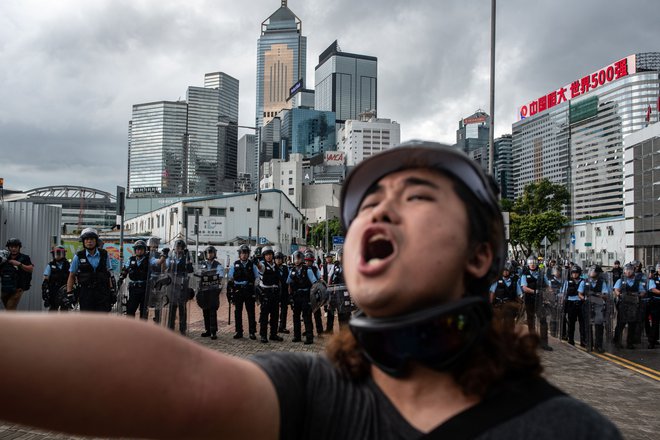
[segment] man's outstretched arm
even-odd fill
[[[151,438],[246,438],[273,439],[279,437],[279,406],[274,387],[265,373],[253,363],[212,351],[157,326],[124,318],[82,314],[75,316],[46,316],[38,314],[3,314],[0,318],[0,419],[47,429],[84,435]]]

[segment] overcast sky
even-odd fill
[[[0,5],[0,176],[5,178],[5,188],[23,189],[60,184],[84,185],[111,191],[126,183],[127,155],[127,127],[133,104],[152,101],[184,99],[188,85],[202,86],[205,72],[224,71],[240,80],[240,124],[255,125],[256,47],[261,22],[280,6],[279,0],[1,0]],[[489,110],[490,0],[429,0],[413,1],[373,0],[289,0],[289,7],[301,20],[308,43],[307,62],[308,87],[312,88],[318,55],[337,38],[343,51],[378,57],[378,115],[401,123],[402,140],[418,138],[454,143],[458,120],[480,109]],[[647,51],[660,51],[660,2],[656,0],[558,0],[552,1],[500,0],[497,13],[496,136],[510,132],[518,106],[627,55]]]

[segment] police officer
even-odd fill
[[[83,244],[83,249],[75,254],[70,265],[67,283],[67,294],[65,306],[70,306],[75,303],[72,291],[76,278],[80,287],[79,294],[80,311],[109,312],[116,301],[116,295],[113,291],[112,271],[111,263],[107,251],[98,247],[99,239],[98,232],[92,228],[84,228],[79,238]]]
[[[305,265],[312,270],[314,275],[315,279],[312,284],[321,279],[318,267],[315,259],[314,254],[311,250],[307,250],[304,254]],[[323,309],[319,308],[313,312],[313,316],[316,329],[319,336],[323,334],[322,310]]]
[[[312,314],[310,300],[310,291],[311,287],[317,280],[312,267],[303,262],[304,256],[302,252],[296,251],[293,255],[294,267],[290,270],[287,282],[293,303],[293,317],[294,337],[291,342],[301,342],[301,317],[305,326],[305,344],[312,344],[314,338],[313,333]],[[314,260],[312,255],[311,264],[313,265]]]
[[[493,307],[495,318],[500,320],[501,324],[511,330],[515,328],[515,321],[518,314],[520,301],[522,300],[522,291],[518,283],[518,278],[516,274],[512,275],[514,269],[509,261],[504,266],[501,277],[490,286],[490,301]]]
[[[252,260],[249,259],[250,249],[248,245],[241,245],[238,251],[239,259],[235,261],[229,272],[228,278],[231,291],[230,297],[235,306],[235,332],[234,339],[239,339],[243,337],[243,307],[245,307],[248,317],[248,321],[249,339],[256,340],[255,299],[254,285],[259,276],[259,272],[257,267]]]
[[[654,277],[649,279],[647,292],[649,297],[648,312],[651,318],[650,330],[648,333],[648,348],[653,350],[658,342],[660,325],[660,263],[656,265]]]
[[[341,329],[348,325],[353,309],[353,303],[349,293],[346,289],[340,297],[341,304],[338,304],[337,317]],[[341,249],[338,253],[338,258],[333,262],[334,267],[330,281],[330,285],[345,285],[344,270],[341,261]]]
[[[286,328],[287,322],[287,314],[290,301],[289,296],[289,291],[287,282],[289,271],[289,267],[285,264],[286,258],[283,253],[278,251],[275,254],[274,258],[278,271],[280,290],[280,309],[278,333],[288,334],[291,332]]]
[[[334,272],[335,266],[333,261],[334,257],[332,253],[328,252],[324,254],[324,261],[321,266],[320,271],[320,277],[327,285],[331,284]],[[328,305],[324,305],[324,310],[326,314],[326,328],[325,333],[333,334],[334,325],[334,316],[335,312],[334,307]]]
[[[269,340],[283,342],[283,338],[277,335],[280,300],[280,274],[279,269],[274,260],[274,252],[271,246],[265,246],[262,250],[261,254],[264,259],[263,263],[259,265],[260,274],[260,278],[257,289],[259,293],[260,307],[260,315],[259,319],[260,329],[260,341],[267,344]],[[270,323],[270,335],[268,338],[268,326]]]
[[[0,296],[3,304],[6,310],[16,310],[23,292],[30,289],[33,266],[29,256],[20,252],[22,245],[21,241],[16,238],[10,238],[6,243],[7,251],[0,258],[0,278],[2,283],[2,287]]]
[[[173,284],[168,313],[168,328],[174,330],[176,318],[178,311],[179,319],[179,332],[184,336],[187,331],[187,303],[194,295],[189,288],[189,274],[193,273],[193,268],[188,249],[184,240],[179,239],[175,241],[175,250],[170,256],[168,271],[173,276]]]
[[[44,307],[49,309],[49,311],[55,311],[60,310],[65,311],[69,309],[61,304],[59,292],[61,288],[66,286],[70,268],[70,264],[66,258],[66,249],[62,246],[54,246],[51,252],[53,259],[47,265],[44,271],[44,279],[42,285],[42,296],[44,303]]]
[[[615,346],[622,349],[622,333],[627,324],[628,329],[627,334],[626,349],[634,349],[635,328],[638,322],[638,312],[641,297],[645,294],[644,285],[641,279],[636,276],[634,267],[631,263],[624,265],[623,276],[614,286],[615,297],[619,304],[614,339]]]
[[[162,276],[167,270],[167,266],[170,249],[166,248],[159,252],[160,238],[156,237],[150,237],[147,243],[149,250],[149,280],[147,305],[154,308],[154,321],[160,324],[162,315],[162,309],[163,303],[162,298],[166,295],[161,290],[164,288],[167,281],[171,282],[171,278],[162,278]]]
[[[224,268],[222,264],[216,260],[218,250],[213,246],[208,246],[205,251],[205,259],[201,264],[201,271],[202,269],[199,291],[197,295],[197,302],[203,312],[205,332],[200,335],[203,337],[210,337],[216,341],[218,328],[217,317],[217,313],[220,303],[219,299],[221,288],[221,283],[224,276]]]
[[[582,310],[582,305],[584,298],[584,282],[581,278],[582,270],[579,265],[574,265],[571,269],[569,279],[565,281],[561,292],[563,296],[568,322],[567,334],[568,344],[575,345],[574,337],[576,321],[579,321],[579,326],[581,342],[581,346],[586,346],[585,328]]]
[[[147,319],[148,314],[146,301],[147,291],[147,285],[150,267],[150,258],[147,252],[147,243],[142,240],[137,240],[133,246],[134,254],[127,260],[119,278],[119,286],[121,286],[127,276],[130,279],[128,287],[129,295],[126,310],[127,315],[134,317],[138,309],[140,319]]]
[[[604,325],[607,315],[607,309],[610,305],[610,294],[609,287],[602,276],[602,268],[598,265],[593,265],[589,268],[588,277],[584,284],[584,294],[588,304],[587,308],[589,327],[588,332],[589,332],[591,347],[588,347],[589,350],[594,350],[598,353],[604,353],[603,342]]]
[[[527,325],[530,332],[535,332],[535,323],[537,315],[537,310],[543,306],[543,299],[541,291],[546,285],[546,281],[542,271],[538,270],[536,257],[530,256],[527,261],[527,266],[524,271],[520,281],[521,289],[524,295],[524,300],[527,319]],[[539,313],[541,345],[544,350],[551,351],[552,349],[548,343],[548,327],[546,313]]]

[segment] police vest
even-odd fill
[[[281,285],[285,286],[288,278],[289,272],[289,267],[283,264],[284,265],[279,266],[278,269],[279,277]]]
[[[275,286],[279,285],[279,272],[277,267],[273,263],[272,268],[269,263],[265,262],[263,263],[265,267],[262,277],[262,281],[264,285],[269,286]]]
[[[77,253],[79,264],[77,275],[81,287],[86,288],[98,287],[101,288],[108,288],[110,273],[107,268],[108,254],[106,250],[102,249],[97,249],[97,251],[100,255],[100,260],[96,269],[90,264],[87,258],[86,250],[82,250]]]
[[[528,288],[536,291],[540,284],[538,278],[534,277],[529,269],[525,269],[527,270],[522,273],[526,276],[527,286]],[[540,272],[537,271],[537,277],[540,276]]]
[[[611,270],[612,276],[612,280],[614,284],[615,282],[622,278],[623,271],[621,268],[614,268]]]
[[[234,267],[233,278],[235,282],[246,282],[249,284],[253,284],[255,280],[253,265],[252,261],[248,260],[244,266],[240,259],[234,262]]]
[[[182,276],[192,271],[190,267],[189,268],[188,254],[186,253],[179,258],[176,256],[173,257],[174,265],[170,268],[176,275],[180,275]]]
[[[128,272],[128,276],[131,281],[146,281],[148,277],[149,267],[149,257],[147,253],[143,258],[140,264],[138,266],[138,258],[135,256],[131,256],[129,260]]]
[[[555,289],[559,289],[561,286],[561,281],[556,279],[557,278],[552,278],[554,279],[550,280],[550,284],[551,288]]]
[[[50,292],[57,292],[61,286],[65,285],[67,282],[69,274],[70,263],[65,259],[61,260],[62,266],[61,268],[58,267],[58,263],[56,260],[52,260],[49,264],[50,268],[50,274],[48,278],[48,283]]]
[[[578,296],[578,292],[579,282],[572,279],[567,282],[566,298],[567,297],[569,297]]]
[[[327,284],[330,280],[328,274],[329,268],[332,266],[327,263],[324,263],[323,266],[323,279]]]
[[[497,282],[495,290],[495,296],[500,299],[513,300],[517,299],[517,280],[512,277],[510,280],[511,282],[509,286],[507,286],[504,278],[500,278]]]
[[[312,287],[312,283],[308,276],[307,272],[309,267],[305,265],[301,265],[293,268],[291,272],[291,285],[293,290],[300,289],[308,289]]]
[[[212,260],[210,263],[205,261],[205,262],[201,264],[203,271],[200,282],[200,289],[204,290],[207,289],[217,288],[220,284],[220,276],[217,272],[217,267],[219,266],[219,262],[216,260]]]
[[[20,289],[27,290],[30,288],[32,277],[32,273],[26,272],[6,262],[0,266],[0,277],[2,280],[2,284],[3,290],[11,290]],[[9,259],[12,259],[26,265],[31,264],[28,257],[23,254],[19,253],[15,256],[9,256]]]
[[[622,279],[621,282],[621,289],[622,293],[638,293],[639,291],[640,283],[640,279],[636,278],[632,286],[629,286],[626,280]]]
[[[603,284],[603,280],[599,278],[597,282],[595,287],[592,287],[590,282],[585,282],[585,293],[589,294],[590,293],[595,293],[599,294],[602,293]]]
[[[344,280],[343,269],[340,265],[336,264],[334,269],[331,281],[332,284],[344,284],[345,282]]]
[[[660,275],[656,275],[653,279],[656,285],[656,289],[660,289]],[[650,291],[650,288],[649,291],[648,291],[653,299],[656,300],[660,299],[660,294],[654,293]]]

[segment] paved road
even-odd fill
[[[660,371],[656,380],[616,364],[610,360],[587,353],[580,349],[552,339],[553,352],[544,352],[542,356],[546,377],[565,391],[595,407],[619,426],[626,439],[658,439],[657,434],[660,430],[659,408],[660,404]],[[317,343],[311,346],[291,342],[291,335],[284,335],[285,341],[265,344],[245,338],[237,341],[232,339],[233,326],[227,326],[227,310],[224,304],[219,313],[220,332],[218,340],[214,341],[200,336],[203,326],[199,309],[195,306],[191,307],[190,317],[191,327],[189,335],[192,339],[210,348],[238,356],[245,357],[260,351],[272,350],[320,352],[323,348],[324,342],[328,337],[316,339]],[[33,429],[0,422],[0,440],[11,439],[31,440],[35,439],[65,439],[71,436],[37,431]]]

